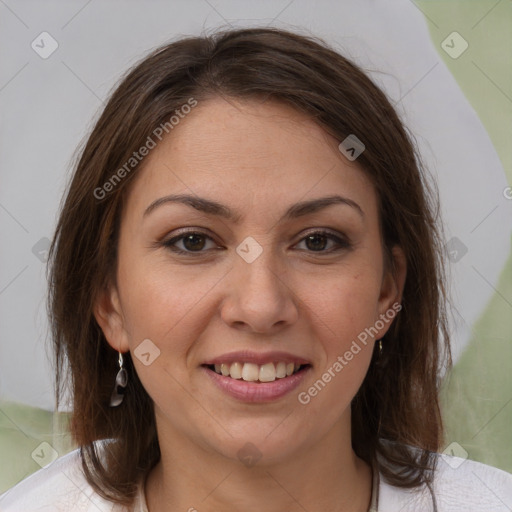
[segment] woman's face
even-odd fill
[[[214,99],[199,103],[146,157],[143,168],[131,186],[123,212],[118,251],[117,285],[99,301],[95,314],[111,346],[122,351],[130,351],[140,379],[154,402],[159,433],[234,459],[253,449],[263,456],[262,462],[280,460],[306,449],[330,435],[350,437],[350,403],[366,375],[374,344],[388,329],[406,277],[400,250],[395,251],[399,270],[395,277],[385,272],[375,189],[355,161],[350,163],[336,147],[340,143],[294,109],[279,103]]]

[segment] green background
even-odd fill
[[[456,441],[467,452],[469,458],[512,472],[512,256],[511,252],[490,300],[479,319],[471,327],[471,336],[469,344],[455,366],[450,378],[446,380],[442,397],[446,431],[446,445]],[[503,165],[508,183],[512,185],[512,4],[509,0],[493,1],[470,0],[458,1],[435,1],[423,0],[415,2],[427,20],[432,40],[440,55],[476,112],[488,133]],[[455,30],[469,43],[468,49],[457,59],[450,58],[441,47],[441,42]]]

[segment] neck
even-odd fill
[[[336,425],[326,436],[313,446],[300,450],[291,457],[264,465],[259,462],[251,467],[246,467],[237,460],[226,458],[218,453],[204,450],[186,438],[176,435],[159,435],[161,459],[148,475],[145,492],[149,512],[160,512],[172,510],[180,510],[192,512],[234,511],[245,510],[249,512],[263,510],[270,512],[327,510],[339,512],[367,512],[370,506],[372,478],[370,467],[355,455],[351,447],[350,439],[342,425]]]

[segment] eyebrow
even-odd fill
[[[192,195],[181,194],[170,195],[157,199],[148,206],[143,215],[144,218],[161,205],[172,203],[178,203],[187,205],[201,212],[212,215],[218,216],[237,224],[242,218],[241,214],[218,202]],[[334,204],[340,204],[349,206],[356,210],[364,220],[365,215],[363,210],[356,202],[349,198],[338,195],[329,196],[301,202],[295,204],[289,207],[278,222],[293,219],[310,214],[314,213]]]

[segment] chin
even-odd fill
[[[272,422],[265,422],[265,428],[258,422],[253,422],[250,426],[245,421],[243,431],[230,436],[222,431],[222,440],[218,439],[218,443],[213,444],[210,438],[209,443],[212,449],[226,458],[239,461],[247,467],[259,466],[257,467],[268,467],[289,461],[300,454],[311,439],[312,435],[305,435],[304,431],[293,431],[275,428],[284,419],[280,417],[279,421]]]

